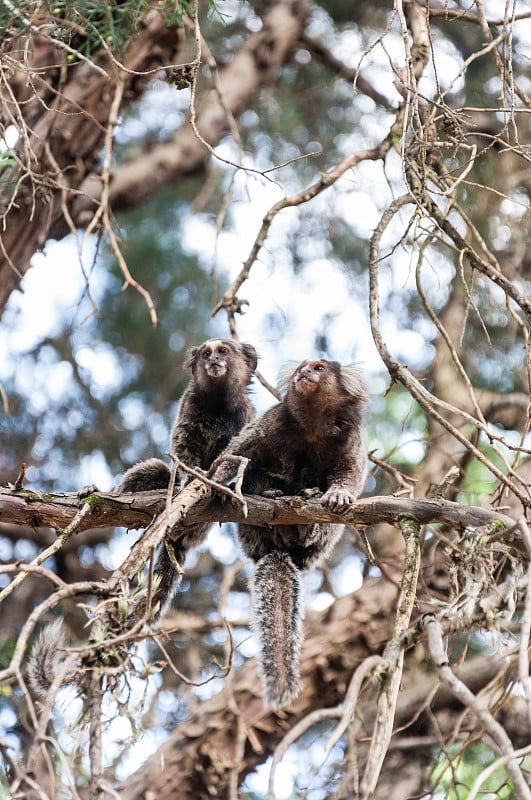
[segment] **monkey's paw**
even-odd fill
[[[347,510],[355,500],[356,496],[349,490],[341,487],[332,487],[321,497],[321,504],[332,511],[341,513]]]

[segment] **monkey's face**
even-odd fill
[[[198,363],[207,376],[214,380],[219,380],[224,378],[227,374],[230,368],[231,348],[222,340],[210,340],[201,346],[198,356]]]
[[[255,349],[252,345],[238,343],[231,340],[222,338],[208,340],[198,347],[193,347],[188,351],[185,366],[191,369],[195,380],[204,391],[231,386],[242,388],[249,384],[257,364],[257,354]]]
[[[323,360],[318,361],[305,361],[300,364],[293,375],[292,382],[292,386],[297,395],[310,396],[320,389],[325,384],[329,382],[332,377],[329,364]]]

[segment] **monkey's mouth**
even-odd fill
[[[296,390],[302,394],[313,392],[316,388],[319,381],[318,376],[314,373],[302,373],[297,376],[296,381]]]
[[[207,372],[210,377],[217,378],[223,377],[227,373],[227,368],[225,364],[212,364],[207,367]]]

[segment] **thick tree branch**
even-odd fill
[[[106,52],[98,56],[107,69],[98,69],[89,61],[71,65],[60,92],[53,85],[53,66],[49,77],[44,65],[38,62],[39,48],[35,46],[34,63],[30,58],[27,62],[24,47],[20,46],[10,54],[11,84],[0,82],[1,113],[6,125],[12,124],[23,131],[17,149],[17,168],[4,183],[0,197],[2,228],[0,232],[0,313],[27,270],[34,252],[42,247],[53,229],[56,237],[74,231],[76,223],[71,216],[70,209],[84,179],[93,168],[96,155],[104,141],[113,99],[112,84],[113,68]],[[129,102],[138,94],[138,76],[141,72],[147,80],[155,77],[161,64],[171,63],[179,46],[179,35],[169,35],[164,17],[154,10],[146,17],[139,37],[129,51],[124,63]],[[40,43],[52,64],[54,60],[54,44],[51,40]],[[33,98],[28,103],[28,84],[38,90],[40,102]],[[98,192],[103,192],[101,176],[97,176]],[[155,47],[165,36],[164,47]],[[86,223],[93,218],[94,206]]]
[[[250,37],[224,68],[219,70],[219,81],[223,95],[223,103],[214,88],[198,103],[196,126],[201,138],[211,147],[217,145],[229,128],[226,111],[236,118],[241,114],[262,85],[268,84],[291,53],[306,20],[308,4],[297,0],[276,0],[264,17],[262,30]],[[190,124],[186,122],[168,141],[159,143],[149,152],[116,166],[113,172],[110,190],[110,204],[115,211],[137,205],[152,196],[162,188],[204,169],[210,157],[210,150],[195,134]],[[74,220],[82,225],[85,214],[92,215],[91,204],[99,201],[100,185],[88,176],[85,187],[85,199],[75,205]]]
[[[217,499],[193,509],[187,507],[186,524],[199,521],[242,522],[264,526],[318,522],[337,522],[363,527],[384,522],[396,524],[399,516],[404,514],[415,519],[422,524],[438,522],[461,528],[493,524],[510,529],[516,521],[495,509],[452,502],[439,497],[427,498],[409,498],[389,496],[379,496],[359,499],[343,514],[334,513],[324,508],[317,499],[307,500],[297,496],[274,499],[246,495],[248,514],[246,518],[241,507]],[[61,532],[78,517],[77,532],[89,529],[113,526],[123,526],[131,529],[147,527],[155,516],[165,510],[167,493],[163,490],[119,495],[108,493],[97,493],[80,502],[75,493],[52,494],[21,490],[0,489],[0,522],[29,527],[52,527]],[[175,509],[183,505],[183,497],[189,486],[174,498]],[[78,518],[84,504],[90,505],[90,513]],[[207,498],[209,490],[205,487],[205,493],[197,500]],[[193,481],[194,487],[199,481]]]
[[[228,685],[218,694],[197,706],[192,716],[174,730],[169,738],[145,764],[119,787],[121,800],[142,800],[150,789],[160,800],[225,796],[236,747],[236,733],[238,722],[247,731],[247,739],[240,774],[241,779],[272,753],[288,731],[311,714],[323,709],[333,709],[328,716],[337,717],[336,708],[344,699],[344,692],[357,666],[380,650],[382,640],[391,635],[397,590],[380,580],[366,582],[361,591],[337,600],[331,613],[313,614],[308,622],[301,667],[304,692],[290,708],[276,713],[264,708],[259,696],[259,681],[256,666],[252,661],[239,671],[233,685]],[[391,747],[398,746],[406,728],[407,735],[426,739],[426,747],[432,747],[434,734],[455,735],[458,716],[463,710],[462,705],[445,686],[441,686],[437,676],[426,674],[424,665],[413,669],[410,664],[398,699]],[[498,654],[477,658],[455,670],[462,682],[476,695],[504,675],[504,680],[517,675],[517,657]],[[356,717],[364,721],[356,736],[360,762],[366,757],[366,729],[373,727],[375,712],[374,691],[370,691],[359,698]],[[523,746],[527,741],[518,704],[504,714],[503,723],[517,746]],[[430,713],[419,713],[419,709],[429,706]],[[174,775],[179,775],[179,785],[175,784]]]

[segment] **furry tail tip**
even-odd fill
[[[30,687],[36,696],[43,699],[47,696],[63,657],[61,651],[66,645],[66,635],[62,619],[58,619],[45,627],[39,634],[31,650],[26,669],[26,675]]]
[[[260,651],[260,664],[266,705],[274,709],[288,706],[301,692],[299,661],[302,642],[303,616],[303,586],[300,574],[287,553],[276,551],[266,555],[258,561],[252,581],[252,591],[254,614],[254,628],[259,637]]]

